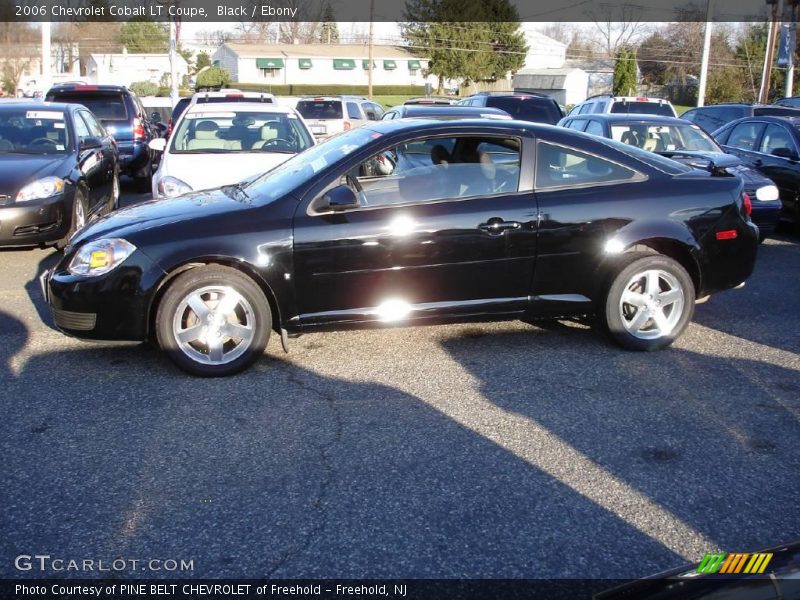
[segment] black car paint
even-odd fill
[[[735,120],[746,117],[775,116],[800,116],[800,111],[795,107],[772,104],[722,103],[723,104],[708,105],[687,110],[680,117],[698,125],[710,134]]]
[[[756,197],[757,189],[764,186],[776,184],[753,166],[746,165],[735,153],[726,153],[718,146],[719,152],[691,151],[666,151],[657,153],[694,168],[700,168],[708,170],[714,174],[725,174],[738,177],[743,181],[745,193],[751,198],[752,211],[751,219],[758,226],[762,238],[774,233],[778,223],[781,206],[780,201],[758,201]],[[583,132],[592,121],[602,127],[603,137],[612,138],[611,126],[616,124],[667,125],[697,125],[682,118],[646,115],[590,114],[564,117],[558,125],[569,128],[574,121],[584,122],[583,129],[576,129]]]
[[[513,318],[529,315],[590,313],[621,256],[603,253],[604,243],[613,236],[628,247],[645,242],[683,262],[695,281],[698,296],[733,287],[748,278],[755,262],[757,229],[742,217],[740,182],[733,178],[714,178],[695,170],[675,177],[615,149],[608,141],[554,127],[511,121],[391,121],[372,124],[373,140],[297,185],[291,192],[265,205],[225,188],[139,205],[101,219],[79,233],[47,280],[49,301],[55,311],[97,312],[97,326],[90,331],[65,331],[85,338],[143,340],[151,334],[156,303],[172,276],[197,264],[216,263],[232,266],[252,276],[266,293],[272,309],[274,327],[294,332],[381,324],[372,309],[377,299],[399,291],[418,307],[418,317],[406,321],[410,324]],[[519,192],[498,196],[360,209],[339,213],[315,211],[318,198],[367,158],[399,143],[434,134],[515,137],[523,141]],[[645,174],[644,182],[544,191],[533,191],[536,139],[568,145],[617,160]],[[117,269],[98,277],[75,277],[66,270],[78,248],[89,241],[113,237],[125,238],[139,249]],[[492,217],[520,222],[521,228],[497,235],[478,227]],[[412,218],[418,225],[412,235],[393,238],[387,229],[396,217]],[[720,241],[713,238],[716,230],[736,230],[737,239]]]
[[[783,208],[780,218],[800,224],[800,154],[792,158],[782,157],[728,145],[729,135],[736,126],[742,123],[756,123],[763,124],[753,144],[753,148],[759,148],[768,124],[779,125],[793,141],[796,149],[800,148],[800,117],[782,117],[766,116],[739,119],[716,131],[712,134],[715,139],[724,149],[740,158],[744,164],[759,171],[774,181],[778,188]]]
[[[0,247],[25,247],[55,243],[64,237],[70,229],[75,193],[79,188],[87,203],[87,219],[102,212],[109,202],[114,176],[118,169],[118,151],[114,138],[108,134],[101,139],[98,147],[82,148],[75,130],[74,121],[80,111],[87,111],[83,106],[41,102],[37,103],[16,103],[0,106],[0,110],[54,110],[63,111],[67,117],[65,121],[69,131],[70,146],[64,154],[29,155],[25,154],[0,154]],[[59,177],[65,181],[64,193],[55,197],[18,203],[14,200],[18,192],[27,184],[47,176]],[[96,165],[91,169],[86,168],[88,160]]]

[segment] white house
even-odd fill
[[[527,22],[521,24],[520,28],[524,35],[528,48],[524,69],[538,69],[559,68],[563,67],[566,59],[566,53],[567,45],[559,41],[545,35],[533,28],[539,24]]]
[[[148,81],[155,84],[159,84],[164,74],[170,74],[170,63],[168,54],[141,54],[129,53],[125,52],[117,54],[91,54],[87,62],[86,71],[86,78],[92,83],[100,85],[122,85],[129,86],[136,81]],[[188,72],[188,65],[181,55],[176,55],[176,73],[179,83]]]
[[[573,105],[586,100],[589,81],[589,75],[581,69],[567,68],[553,68],[549,69],[528,69],[518,72],[513,79],[513,90],[541,93],[549,95],[563,106]]]
[[[228,71],[233,82],[253,84],[278,85],[318,85],[335,84],[368,85],[368,46],[364,44],[276,44],[258,45],[227,43],[219,47],[212,57],[212,62]],[[374,45],[373,50],[373,85],[423,85],[429,82],[435,85],[434,76],[425,77],[424,70],[427,66],[427,61],[414,55],[403,47]]]

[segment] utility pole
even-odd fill
[[[373,24],[374,0],[370,0],[369,19],[368,52],[368,98],[372,101],[373,93]]]
[[[700,77],[698,91],[697,106],[700,107],[704,106],[704,101],[706,89],[707,81],[708,64],[710,51],[712,24],[711,20],[713,8],[713,0],[707,0],[707,10],[703,50],[701,65]]]
[[[169,55],[170,71],[171,75],[170,79],[171,83],[170,96],[170,100],[173,107],[177,104],[179,95],[176,68],[176,55],[177,51],[176,26],[174,19],[170,19],[169,28],[170,37],[169,42]]]
[[[787,0],[789,7],[789,30],[785,33],[790,36],[791,42],[789,49],[787,58],[788,62],[785,80],[784,95],[786,97],[793,96],[794,62],[794,57],[796,29],[796,13],[797,5],[799,0]]]
[[[767,46],[760,93],[759,102],[763,104],[768,103],[771,74],[772,65],[774,61],[774,50],[777,33],[777,22],[778,6],[779,0],[766,0],[767,4],[771,6],[772,12],[771,20],[769,30]]]

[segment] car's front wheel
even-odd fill
[[[163,296],[156,314],[156,333],[159,344],[178,367],[191,374],[206,377],[228,376],[246,369],[262,355],[266,347],[272,327],[271,314],[265,294],[253,280],[235,269],[216,265],[194,268],[176,277]]]
[[[603,316],[610,334],[617,343],[628,349],[643,351],[658,350],[669,345],[680,336],[690,321],[694,312],[695,290],[691,277],[679,263],[668,257],[657,254],[638,254],[630,257],[614,277],[606,296]]]
[[[82,189],[78,188],[75,191],[71,211],[70,226],[65,236],[55,244],[58,250],[63,250],[67,245],[71,237],[86,224],[87,205]]]

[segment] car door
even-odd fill
[[[538,251],[534,282],[531,294],[539,303],[538,312],[563,309],[564,304],[574,307],[576,303],[588,303],[593,297],[596,274],[605,241],[619,225],[609,217],[609,202],[623,202],[629,199],[642,199],[635,195],[638,185],[648,179],[645,174],[597,153],[567,144],[559,140],[539,139],[536,145],[535,193],[539,209],[539,230]]]
[[[73,117],[73,127],[75,132],[78,151],[77,162],[78,169],[86,186],[86,201],[88,213],[94,213],[103,196],[104,190],[105,174],[103,170],[103,154],[101,146],[83,147],[93,137],[86,123],[80,114],[81,110],[72,113]]]
[[[795,139],[790,129],[779,123],[768,123],[765,128],[758,144],[757,155],[752,164],[773,181],[779,189],[780,197],[786,211],[795,215],[799,215],[800,205],[797,198],[800,193],[800,153]]]
[[[118,153],[113,139],[96,119],[92,113],[88,111],[82,110],[77,113],[84,121],[92,137],[101,141],[100,156],[95,155],[101,162],[97,170],[97,201],[101,205],[111,199],[114,176],[117,168]]]
[[[766,124],[760,121],[748,120],[735,124],[716,139],[723,147],[727,153],[728,152],[737,156],[746,164],[757,169],[762,162],[761,158],[757,152],[757,145]]]
[[[385,176],[363,177],[358,166],[339,172],[306,197],[295,215],[295,280],[301,324],[390,320],[398,315],[409,320],[505,313],[518,314],[526,308],[535,259],[537,210],[531,188],[532,164],[524,138],[496,139],[492,136],[455,135],[442,138],[425,138],[414,142],[440,141],[436,162],[431,157],[427,166],[417,166],[404,171],[398,169]],[[326,191],[344,182],[360,190],[359,207],[340,212],[330,212],[323,201]],[[365,164],[394,150],[395,144],[381,148]],[[442,158],[441,148],[453,148]]]

